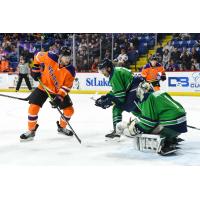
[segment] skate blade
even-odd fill
[[[68,135],[63,133],[57,132],[59,135],[65,135],[63,136],[73,137],[73,135]]]
[[[120,137],[111,138],[107,138],[106,136],[105,141],[110,142],[120,142],[120,140],[121,142]]]
[[[20,137],[20,142],[23,142],[21,143],[26,142],[33,141],[34,140],[33,136],[32,138],[25,139],[21,139]]]
[[[178,150],[174,149],[176,150],[172,150],[165,153],[161,151],[159,154],[163,156],[166,156],[176,154],[174,153]]]

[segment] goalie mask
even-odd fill
[[[136,91],[136,95],[140,100],[141,102],[144,98],[146,92],[147,94],[149,92],[151,88],[150,84],[146,82],[141,82],[143,83],[140,83]]]

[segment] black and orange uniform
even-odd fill
[[[63,66],[59,64],[58,60],[58,56],[52,52],[38,52],[34,58],[34,67],[30,70],[35,73],[41,73],[41,77],[40,79],[50,93],[53,98],[57,96],[61,99],[61,103],[59,106],[60,109],[62,109],[66,119],[70,119],[74,112],[73,104],[69,96],[70,89],[72,88],[73,82],[75,78],[75,70],[74,66],[70,64],[67,66]],[[28,129],[31,131],[35,129],[37,123],[38,115],[40,109],[48,98],[48,96],[41,85],[39,84],[37,88],[34,90],[30,96],[29,101],[30,104],[28,112]],[[60,122],[60,127],[65,128],[67,124],[61,117]]]
[[[145,80],[153,85],[155,91],[160,90],[160,85],[159,81],[162,80],[162,81],[166,80],[166,76],[164,67],[159,63],[156,63],[156,66],[153,67],[151,64],[152,63],[149,63],[145,65],[142,70],[141,75]]]

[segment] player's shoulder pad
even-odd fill
[[[53,60],[53,61],[58,62],[58,55],[57,55],[54,53],[50,51],[48,53],[48,57]]]
[[[150,63],[147,63],[143,68],[143,69],[147,69],[151,67]]]
[[[66,69],[66,71],[67,69],[74,78],[76,74],[75,67],[71,64],[67,66]]]

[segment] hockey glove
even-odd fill
[[[128,136],[135,136],[139,134],[140,134],[144,133],[138,128],[138,123],[137,125],[138,121],[136,117],[135,119],[129,122],[128,127],[129,133],[130,135]]]
[[[166,80],[166,75],[164,74],[162,75],[161,76],[161,80],[164,81]]]
[[[39,78],[40,80],[41,76],[41,70],[39,66],[40,65],[34,65],[34,67],[32,67],[31,71],[31,75],[34,80],[37,81],[38,81]]]
[[[108,96],[110,95],[104,95],[102,96],[95,101],[95,105],[104,109],[108,108],[113,105],[113,104],[110,97]]]
[[[58,108],[61,104],[63,101],[63,97],[60,95],[56,95],[52,101],[50,101],[50,102],[52,106],[52,108]]]
[[[164,73],[158,73],[157,80],[160,81],[160,80],[165,81],[166,79],[166,74]]]

